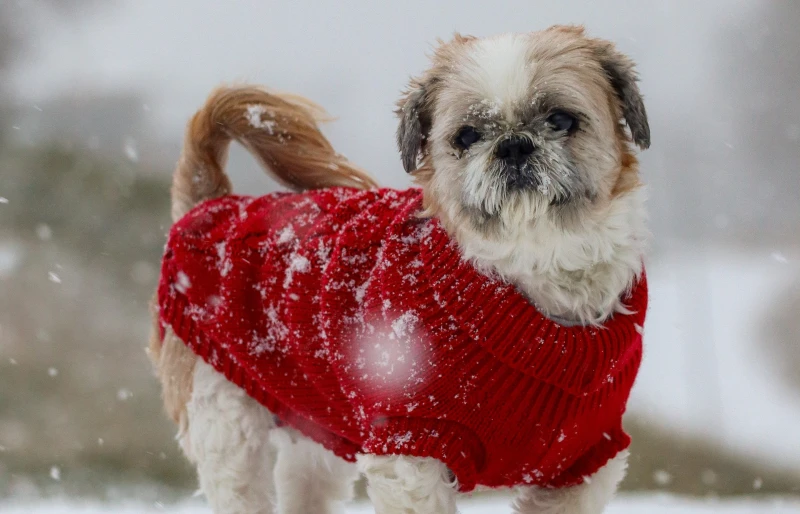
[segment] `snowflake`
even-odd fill
[[[265,106],[256,104],[247,105],[247,110],[245,117],[253,128],[262,129],[266,129],[270,135],[273,135],[276,124],[274,120],[265,120],[261,117],[266,114],[273,116],[274,112],[268,112]]]
[[[175,289],[182,294],[185,294],[191,286],[191,282],[189,278],[183,271],[179,271],[176,276]]]

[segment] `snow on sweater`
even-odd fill
[[[277,193],[258,198],[231,196],[202,203],[173,226],[166,247],[158,296],[162,330],[168,326],[198,355],[274,413],[281,423],[294,427],[345,459],[352,460],[360,453],[437,457],[453,471],[463,492],[480,485],[494,487],[526,484],[555,487],[579,484],[630,443],[620,423],[642,354],[641,331],[647,304],[647,286],[643,277],[624,301],[635,313],[614,316],[601,327],[563,326],[544,317],[514,286],[478,272],[459,252],[436,219],[420,219],[421,193],[418,189],[361,191],[340,188],[299,193]]]

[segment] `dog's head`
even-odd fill
[[[481,38],[458,36],[436,48],[431,68],[413,81],[399,104],[398,142],[404,166],[424,188],[427,208],[454,223],[469,223],[473,229],[487,232],[533,222],[544,216],[563,228],[586,221],[595,212],[599,212],[613,197],[638,185],[636,161],[630,151],[630,142],[647,149],[651,135],[632,60],[618,52],[610,42],[586,37],[582,28],[557,26],[540,32]]]

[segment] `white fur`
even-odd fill
[[[181,442],[189,458],[196,464],[200,488],[206,496],[215,514],[273,514],[274,489],[271,478],[275,457],[274,447],[269,443],[269,435],[275,424],[272,414],[207,364],[198,360],[194,370],[193,389],[191,398],[187,406],[188,416],[188,430],[180,437],[189,439]]]
[[[529,58],[529,48],[522,35],[510,34],[505,34],[496,37],[484,39],[478,42],[468,59],[463,62],[463,72],[478,89],[486,99],[490,108],[502,109],[504,113],[511,114],[511,109],[521,100],[528,96],[531,82],[531,62]]]
[[[368,494],[373,503],[377,514],[456,514],[456,483],[449,478],[447,467],[441,462],[431,458],[421,458],[398,456],[384,456],[362,455],[358,458],[359,468],[368,480]]]
[[[558,489],[548,489],[532,487],[520,488],[514,504],[514,511],[519,514],[601,514],[612,499],[620,482],[624,478],[627,466],[628,451],[622,451],[582,484],[574,487]]]
[[[502,212],[502,208],[507,198],[504,189],[496,187],[496,178],[486,171],[489,164],[489,155],[484,151],[474,156],[465,167],[464,174],[464,201],[470,206],[477,209],[481,209],[494,214]]]
[[[274,476],[279,514],[337,514],[343,512],[343,503],[352,499],[354,483],[359,475],[356,465],[339,458],[331,452],[315,442],[288,428],[273,429],[270,439],[278,451],[278,455]]]

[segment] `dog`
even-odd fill
[[[162,385],[165,408],[179,427],[178,443],[197,469],[200,488],[216,513],[333,513],[351,498],[358,474],[366,476],[369,494],[378,514],[455,513],[457,493],[482,487],[514,487],[513,510],[520,514],[586,514],[603,512],[625,474],[628,440],[619,423],[639,364],[647,291],[642,265],[647,243],[645,196],[633,147],[649,148],[650,130],[634,64],[608,41],[588,37],[581,26],[556,26],[538,32],[479,38],[458,35],[435,48],[430,69],[412,81],[399,102],[397,139],[403,166],[420,188],[404,192],[379,189],[369,175],[335,152],[317,127],[325,113],[307,100],[247,86],[217,89],[190,122],[172,186],[173,226],[165,255],[149,352]],[[284,185],[299,193],[280,193],[259,199],[234,196],[223,165],[231,140],[241,143]],[[436,382],[436,374],[459,373],[459,390],[420,406],[428,397],[391,407],[430,418],[414,429],[375,436],[393,421],[386,412],[396,390],[408,394],[407,383],[415,376],[423,389]],[[324,389],[309,368],[348,373],[356,361],[372,358],[382,370],[378,381]],[[347,413],[323,422],[324,412],[294,416],[296,396],[319,398],[345,410],[355,396],[372,410]],[[476,426],[501,439],[475,435],[447,414],[457,403]],[[369,345],[349,357],[347,330],[354,325],[371,337]],[[532,391],[557,403],[549,415],[517,401]],[[293,357],[285,341],[297,346],[300,357],[314,352],[315,362],[281,368],[276,362]],[[585,400],[592,419],[551,414]],[[491,367],[484,378],[463,374],[471,359]],[[538,425],[537,440],[519,441],[516,425]],[[248,367],[249,356],[267,366],[277,382]],[[264,307],[274,288],[284,296],[280,308]],[[223,312],[199,334],[209,310]],[[439,359],[449,348],[459,355],[449,361]],[[375,329],[365,315],[388,323]],[[404,354],[402,348],[422,349],[424,355]],[[329,340],[338,345],[338,352],[326,352]],[[505,390],[489,394],[490,388],[502,383]]]

